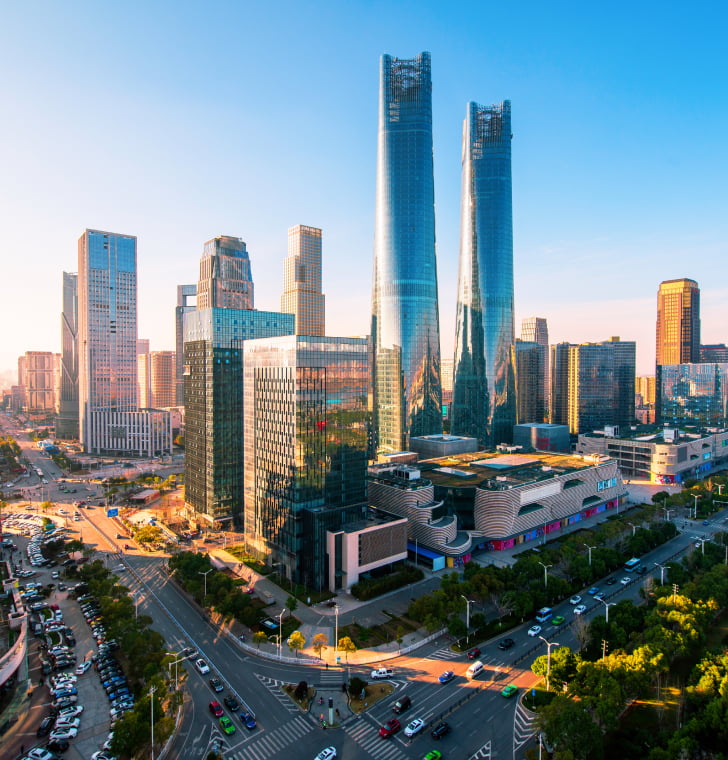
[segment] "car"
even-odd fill
[[[565,622],[565,618],[560,615],[558,615],[553,617],[551,621],[552,625],[556,626],[560,626],[561,625]]]
[[[501,695],[506,698],[509,698],[515,695],[518,691],[518,687],[514,684],[508,684],[505,688],[501,690]]]
[[[74,671],[76,675],[82,675],[87,672],[90,668],[92,664],[90,660],[86,660],[81,662]]]
[[[40,737],[48,735],[54,726],[55,720],[54,716],[46,716],[41,722],[37,730],[36,734]]]
[[[60,709],[76,704],[77,700],[77,696],[72,696],[56,699],[51,705],[53,708]]]
[[[647,572],[647,568],[645,566],[641,565],[636,568],[636,572],[641,575],[646,573]]]
[[[253,713],[241,712],[239,716],[241,721],[249,731],[255,729],[257,724]]]
[[[55,760],[55,756],[52,752],[47,749],[39,747],[37,747],[30,750],[26,755],[27,758],[31,758],[33,760]]]
[[[219,718],[219,724],[223,732],[227,735],[231,735],[235,733],[236,729],[230,718],[224,715]]]
[[[68,707],[64,708],[58,711],[57,717],[73,718],[79,715],[83,712],[84,708],[81,704]]]
[[[479,658],[481,654],[481,649],[476,647],[468,651],[467,656],[467,658],[471,660],[475,660]]]
[[[498,649],[504,651],[514,646],[515,641],[511,638],[505,638],[498,643]]]
[[[197,650],[191,647],[187,647],[180,652],[180,656],[188,659],[192,657],[197,654]]]
[[[599,587],[595,586],[590,588],[587,592],[588,594],[593,596],[599,592]]]
[[[55,729],[66,728],[74,728],[78,729],[80,726],[80,718],[63,717],[59,716],[56,720]]]
[[[220,717],[225,713],[222,707],[218,701],[214,700],[209,703],[209,709],[212,714],[218,718]]]
[[[224,687],[220,679],[214,677],[209,679],[209,683],[214,692],[219,693],[223,691]]]
[[[199,659],[195,662],[195,666],[200,674],[206,674],[210,672],[210,668],[204,659]]]
[[[68,728],[64,727],[54,729],[50,735],[50,740],[53,741],[60,739],[64,739],[67,740],[75,738],[78,732],[78,728],[69,726]]]
[[[580,604],[575,607],[573,611],[575,615],[580,615],[586,612],[587,607],[583,604]]]
[[[449,733],[451,729],[450,725],[447,722],[443,721],[439,723],[432,729],[431,734],[432,738],[439,739],[443,737]]]
[[[438,750],[431,750],[424,756],[423,760],[441,760],[442,756]]]
[[[46,746],[46,749],[54,753],[63,753],[69,749],[70,745],[69,741],[64,739],[58,739],[49,742]]]
[[[617,580],[616,578],[612,577],[611,577],[606,580],[606,585],[611,585],[609,586],[616,584]]]
[[[626,576],[622,578],[621,577],[620,582],[621,584],[626,586],[627,585],[631,582],[631,579],[628,577]]]
[[[453,679],[455,675],[453,671],[446,671],[440,675],[438,679],[441,684],[447,683]]]
[[[710,524],[708,520],[703,520],[702,523],[703,526],[709,526]]]
[[[594,599],[597,600],[604,600],[606,595],[605,594],[604,592],[598,592],[598,593],[594,595]]]
[[[51,578],[55,580],[60,578],[60,573],[57,571],[53,571],[51,575]]]
[[[581,596],[577,595],[573,595],[569,600],[570,605],[579,605],[582,600]]]
[[[423,729],[425,725],[425,721],[421,718],[417,718],[412,721],[405,727],[404,732],[405,736],[410,737],[414,736],[418,733]]]
[[[91,760],[116,760],[116,758],[109,753],[105,751],[101,750],[96,752],[91,756]]]
[[[399,720],[395,719],[389,719],[384,725],[380,727],[379,732],[380,737],[384,738],[388,738],[392,736],[396,733],[401,729],[401,724]]]
[[[337,752],[334,746],[329,747],[325,748],[318,754],[316,756],[313,760],[332,760],[337,757]]]
[[[528,629],[528,635],[532,637],[538,636],[541,632],[542,630],[541,626],[537,625],[534,625]]]
[[[232,695],[227,695],[223,701],[226,707],[233,712],[237,711],[239,708],[239,704],[236,698]]]

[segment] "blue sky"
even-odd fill
[[[649,373],[653,365],[656,292],[660,280],[686,276],[698,280],[702,291],[703,342],[728,342],[726,267],[728,242],[728,100],[725,32],[728,13],[720,2],[567,3],[413,2],[131,2],[34,2],[0,5],[0,65],[4,116],[0,122],[0,249],[2,253],[0,370],[13,369],[24,350],[60,350],[61,271],[77,271],[76,240],[86,226],[138,236],[140,337],[150,337],[153,349],[173,349],[175,286],[196,281],[203,242],[219,233],[243,237],[250,251],[258,309],[278,309],[288,226],[300,223],[323,227],[328,334],[365,334],[369,330],[379,55],[409,57],[425,49],[432,53],[438,259],[443,357],[452,356],[458,254],[461,132],[466,103],[512,100],[516,327],[523,316],[546,316],[552,342],[602,340],[614,335],[638,341],[638,372]]]

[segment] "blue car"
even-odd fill
[[[255,729],[257,724],[254,715],[250,714],[246,712],[241,712],[239,717],[247,729],[251,730]]]
[[[594,596],[595,595],[599,592],[599,587],[595,587],[597,586],[590,588],[587,593],[590,595]]]
[[[455,675],[453,671],[446,671],[440,675],[438,679],[441,684],[447,683],[453,679]]]

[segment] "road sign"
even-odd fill
[[[119,513],[118,507],[111,507],[113,508],[108,508],[106,511],[106,516],[110,518],[113,517],[117,517]]]

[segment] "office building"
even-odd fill
[[[243,344],[244,472],[245,535],[247,543],[280,567],[285,576],[297,583],[320,583],[324,568],[314,571],[306,558],[311,545],[304,529],[304,511],[333,509],[365,503],[366,499],[366,474],[369,427],[368,395],[370,371],[368,340],[360,338],[288,336],[247,341]]]
[[[548,327],[546,318],[534,317],[522,318],[521,329],[521,340],[525,342],[534,342],[544,347],[544,399],[545,415],[548,416],[550,387],[550,366],[549,362],[550,356],[549,346]]]
[[[87,229],[78,241],[78,356],[80,439],[86,453],[149,456],[170,453],[172,444],[169,414],[162,412],[140,412],[138,408],[137,373],[137,271],[136,237]]]
[[[325,332],[325,298],[322,292],[322,230],[317,228],[303,225],[296,225],[288,230],[288,255],[284,264],[284,291],[281,297],[280,312],[293,314],[295,318],[295,335],[323,336]]]
[[[518,339],[513,347],[513,365],[515,369],[516,387],[516,423],[522,423],[531,422],[535,423],[544,421],[546,413],[544,394],[544,382],[547,347],[535,342],[528,342]]]
[[[456,323],[454,383],[451,417],[451,433],[476,437],[482,446],[487,447],[511,441],[516,420],[516,400],[512,348],[514,343],[511,148],[511,113],[510,100],[489,107],[469,103],[463,131],[463,152],[460,255]]]
[[[701,428],[724,427],[728,426],[728,363],[664,365],[657,367],[657,422],[669,427],[696,426]]]
[[[644,407],[654,406],[656,400],[655,398],[656,380],[655,376],[637,376],[635,379],[635,392],[641,406]]]
[[[177,304],[175,308],[175,367],[176,389],[175,406],[184,406],[184,314],[196,309],[197,284],[177,285]]]
[[[78,401],[78,363],[77,342],[78,320],[78,278],[76,273],[63,272],[62,290],[61,338],[60,387],[57,401],[58,415],[56,419],[56,437],[63,439],[79,439],[78,423],[79,416]]]
[[[169,351],[151,351],[147,353],[138,355],[139,408],[157,408],[162,409],[174,406],[176,397],[176,384],[175,371],[176,361],[175,352]]]
[[[549,422],[553,424],[568,425],[569,364],[569,352],[571,345],[568,341],[550,346],[550,361]]]
[[[700,346],[700,352],[699,363],[728,363],[728,347],[724,344],[708,344]]]
[[[24,410],[36,421],[42,422],[55,411],[55,373],[56,363],[54,354],[49,351],[28,351],[18,360],[18,384],[23,387],[24,401]]]
[[[675,365],[699,362],[700,358],[700,292],[697,282],[690,279],[676,279],[662,282],[659,287],[657,301],[656,352],[656,365]]]
[[[197,287],[197,309],[215,308],[252,309],[254,299],[253,284],[249,257],[245,242],[238,238],[226,236],[219,236],[204,243],[203,255],[200,264],[200,276]]]
[[[385,54],[381,59],[375,217],[375,238],[372,313],[374,403],[376,447],[381,454],[406,449],[408,437],[441,432],[440,347],[436,264],[430,54],[424,52],[411,59],[399,59]]]
[[[547,423],[525,423],[514,426],[514,445],[522,447],[524,451],[534,450],[569,454],[571,450],[569,429],[567,425],[563,425]]]

